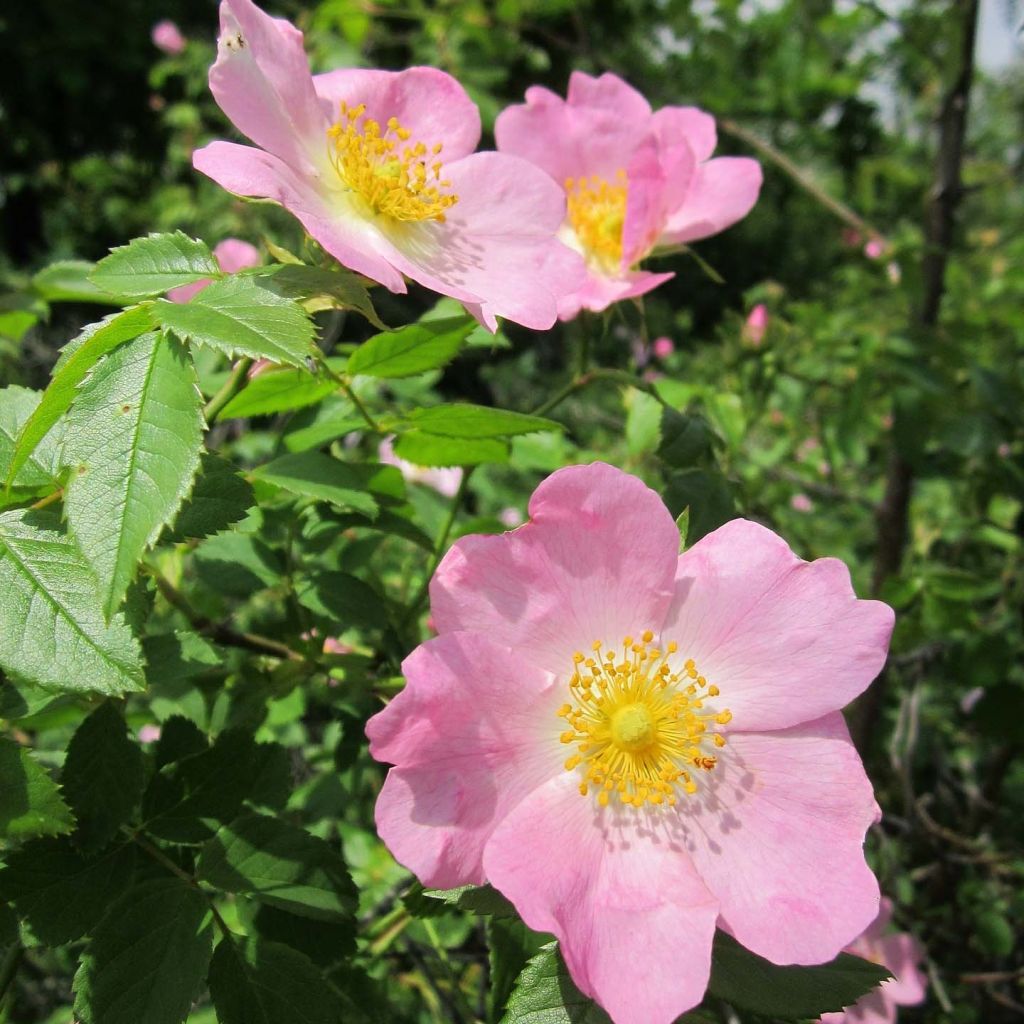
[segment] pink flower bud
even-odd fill
[[[759,303],[752,309],[745,322],[742,334],[743,340],[756,348],[762,344],[769,322],[769,314],[765,304]]]
[[[165,54],[172,55],[181,54],[187,45],[187,40],[173,21],[164,19],[160,21],[153,26],[151,33],[151,39],[154,45]]]
[[[653,352],[656,357],[660,359],[665,359],[672,355],[675,350],[674,342],[668,336],[663,336],[656,339],[653,343]]]
[[[814,507],[812,500],[806,494],[798,493],[791,498],[790,505],[793,510],[802,513],[808,513],[812,511]]]
[[[877,260],[881,258],[885,252],[885,246],[881,239],[873,238],[864,246],[864,255],[870,259]]]

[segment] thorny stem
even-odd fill
[[[222,386],[204,407],[204,416],[207,424],[213,424],[225,407],[246,385],[248,381],[248,373],[253,363],[253,359],[246,357],[236,363],[228,378]]]

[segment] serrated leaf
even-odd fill
[[[142,643],[147,668],[146,673],[147,681],[158,690],[179,681],[192,678],[216,670],[223,662],[223,653],[199,634],[183,630],[146,637]]]
[[[153,777],[143,802],[143,813],[148,831],[157,837],[180,843],[200,843],[210,838],[219,826],[234,819],[247,801],[259,806],[283,807],[292,787],[290,764],[287,751],[277,743],[257,744],[251,735],[237,730],[229,730],[221,734],[210,749],[182,759]]]
[[[353,510],[372,518],[378,510],[377,500],[365,490],[365,474],[361,468],[319,452],[307,451],[282,456],[254,470],[254,476],[274,484],[295,495],[327,501],[339,508]]]
[[[42,397],[41,393],[17,386],[10,386],[0,390],[0,472],[6,478],[14,453],[17,439],[26,423],[35,411]],[[11,482],[13,490],[35,491],[56,488],[59,468],[59,441],[52,432],[44,437],[34,451],[30,453]]]
[[[290,263],[284,267],[274,270],[270,279],[274,287],[283,294],[295,298],[303,298],[319,309],[334,308],[350,308],[360,313],[382,332],[388,330],[387,326],[380,320],[367,290],[357,275],[342,268],[322,268]]]
[[[219,419],[244,418],[265,415],[298,409],[317,403],[338,389],[337,382],[327,377],[314,376],[306,369],[282,368],[265,370],[251,380],[221,411]]]
[[[5,737],[0,737],[0,837],[15,840],[68,833],[74,826],[74,819],[61,797],[57,786],[46,770],[32,757],[30,752]]]
[[[351,955],[356,949],[356,924],[354,920],[345,922],[319,920],[291,913],[261,902],[252,919],[252,924],[259,936],[266,940],[287,945],[303,953],[315,963],[325,967],[334,964]]]
[[[220,889],[247,895],[292,913],[328,921],[349,921],[356,906],[356,892],[343,860],[326,842],[280,819],[255,814],[242,817],[221,829],[201,849],[196,865],[197,877]]]
[[[393,449],[397,456],[419,466],[439,468],[474,465],[485,463],[506,463],[509,458],[510,449],[508,441],[495,438],[463,438],[443,437],[416,430],[408,430],[397,437]]]
[[[716,529],[735,516],[734,498],[728,482],[720,473],[701,469],[690,469],[667,476],[664,494],[665,503],[675,518],[688,509],[689,514],[686,544],[691,546],[708,533]]]
[[[202,452],[199,473],[192,491],[183,504],[173,524],[169,539],[203,538],[218,533],[242,519],[256,501],[252,487],[231,462],[216,453]]]
[[[176,878],[158,878],[132,887],[111,907],[110,912],[94,933],[75,978],[75,1014],[85,1024],[180,1024],[186,1017],[210,963],[213,924],[208,901],[199,891]]]
[[[67,346],[55,365],[52,378],[39,403],[22,428],[18,436],[7,472],[6,484],[9,488],[22,466],[50,430],[70,407],[77,396],[77,388],[91,368],[106,354],[150,329],[152,325],[151,308],[148,304],[129,308],[85,329],[82,334]]]
[[[660,427],[661,439],[658,448],[658,456],[669,465],[678,469],[688,469],[701,463],[710,455],[712,448],[712,434],[706,421],[700,416],[686,415],[670,409],[663,409],[660,418]]]
[[[176,337],[150,332],[117,349],[96,367],[82,388],[69,416],[64,446],[64,461],[72,470],[63,501],[68,524],[99,580],[104,610],[108,617],[118,609],[144,552],[156,542],[164,526],[174,517],[191,487],[199,464],[203,427],[200,393],[190,355]]]
[[[207,279],[221,277],[221,271],[208,247],[202,242],[190,238],[180,231],[172,233],[154,234],[134,239],[126,245],[115,249],[97,264],[90,278],[93,284],[102,290],[133,299],[140,299],[160,295],[173,288]]]
[[[88,716],[75,732],[69,744],[62,774],[63,793],[78,823],[72,840],[86,854],[99,850],[114,837],[121,825],[127,823],[142,794],[144,779],[143,759],[140,747],[128,738],[125,722],[120,709],[108,700]]]
[[[114,295],[97,286],[90,278],[96,267],[94,263],[82,260],[61,260],[50,264],[33,275],[32,284],[35,291],[40,297],[50,302],[65,301],[98,303],[107,305],[120,304],[120,300],[126,296]]]
[[[356,415],[353,404],[347,399],[332,395],[315,407],[301,410],[291,419],[282,439],[285,448],[292,453],[321,447],[353,431],[365,429],[366,421]]]
[[[478,886],[468,885],[449,890],[427,889],[422,892],[423,898],[440,902],[448,907],[483,915],[510,917],[516,916],[515,908],[505,896],[490,885]]]
[[[528,928],[518,918],[492,918],[485,923],[489,951],[490,983],[488,993],[488,1020],[493,1021],[499,1020],[515,987],[516,981],[531,957],[535,956],[545,941],[542,936]]]
[[[333,632],[340,632],[351,626],[359,626],[371,628],[385,628],[388,624],[388,614],[382,598],[369,584],[350,574],[339,572],[322,572],[296,578],[295,593],[300,604],[330,623]]]
[[[75,542],[59,530],[59,520],[49,513],[0,512],[0,594],[0,667],[17,677],[46,688],[66,692],[97,692],[112,696],[143,689],[144,683],[138,645],[120,615],[108,623],[104,618],[95,576]]]
[[[209,285],[183,305],[159,299],[153,306],[154,315],[162,325],[188,341],[209,346],[227,355],[269,359],[274,362],[304,367],[308,358],[317,358],[318,351],[315,345],[313,324],[302,308],[290,299],[280,296],[253,277],[233,276]]]
[[[6,865],[0,872],[0,899],[12,903],[20,916],[26,919],[35,937],[48,946],[58,946],[78,939],[95,928],[110,906],[131,883],[135,867],[135,848],[125,842],[93,857],[82,855],[67,839],[40,839],[7,856]]]
[[[441,405],[412,411],[407,418],[409,427],[418,429],[426,433],[449,437],[477,439],[507,437],[539,431],[562,431],[562,424],[541,417],[466,403]]]
[[[345,1018],[342,1000],[324,978],[321,972],[304,954],[279,943],[254,938],[236,943],[227,938],[218,945],[210,965],[209,986],[221,1024],[333,1024],[337,1024]]]
[[[831,963],[809,967],[775,965],[743,948],[735,939],[720,931],[716,933],[712,954],[712,968],[708,991],[735,1006],[778,1020],[791,1021],[820,1017],[824,1012],[838,1012],[854,1003],[892,975],[886,968],[843,952]]]
[[[352,375],[363,375],[381,378],[398,378],[411,376],[441,367],[454,358],[475,326],[475,322],[469,315],[414,323],[394,332],[375,335],[359,346],[348,359],[347,372]]]

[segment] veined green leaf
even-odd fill
[[[307,358],[317,358],[318,351],[313,341],[314,333],[313,324],[303,309],[292,300],[275,293],[257,278],[234,276],[207,286],[187,303],[179,304],[159,299],[153,306],[154,314],[161,324],[186,340],[209,346],[228,355],[261,358],[300,367],[305,366]]]
[[[170,539],[201,538],[213,535],[241,520],[255,501],[252,486],[240,474],[233,464],[216,453],[202,452],[200,471],[191,493],[181,508],[170,532]]]
[[[118,609],[144,552],[157,540],[163,527],[173,519],[191,486],[199,465],[203,426],[200,395],[190,354],[176,338],[153,331],[119,348],[97,366],[83,386],[68,419],[63,461],[72,469],[63,502],[69,526],[99,580],[104,611],[108,618]]]
[[[283,295],[305,300],[306,306],[313,309],[344,308],[354,309],[382,331],[389,330],[377,314],[368,291],[357,274],[342,268],[323,268],[291,263],[281,268],[274,269],[270,278],[273,287]]]
[[[338,384],[329,378],[312,376],[306,369],[288,368],[266,370],[251,380],[245,388],[229,401],[220,414],[221,419],[259,416],[302,408],[317,403],[337,390]]]
[[[395,438],[394,453],[401,458],[415,465],[427,467],[446,467],[508,462],[510,450],[508,441],[501,438],[479,438],[445,437],[416,430],[409,430]]]
[[[190,238],[180,231],[171,233],[155,234],[134,239],[126,245],[116,248],[97,264],[90,277],[91,282],[102,290],[133,299],[142,299],[162,294],[170,289],[202,280],[221,277],[221,271],[208,247],[202,242]]]
[[[0,512],[0,613],[0,667],[15,676],[46,688],[68,692],[96,692],[115,695],[144,688],[138,645],[120,615],[108,623],[104,617],[95,576],[76,543],[59,529],[59,519],[48,513]]]
[[[42,397],[41,393],[17,386],[0,389],[0,470],[5,476],[13,457],[17,439],[24,425],[35,411]],[[26,459],[11,483],[12,489],[32,491],[44,488],[56,488],[59,468],[59,441],[53,432],[44,437],[40,444]]]
[[[363,467],[356,467],[314,450],[282,456],[256,469],[254,475],[297,495],[330,502],[339,507],[356,511],[373,518],[379,506],[373,496],[366,492]]]
[[[414,410],[408,417],[408,425],[426,433],[450,437],[477,439],[507,437],[539,431],[559,431],[563,429],[561,424],[541,417],[466,403],[442,405]]]
[[[91,281],[91,276],[97,264],[82,260],[60,260],[48,265],[33,275],[32,284],[34,291],[42,298],[50,302],[64,301],[87,302],[108,305],[119,305],[124,296],[111,294]]]
[[[32,757],[31,752],[5,737],[0,737],[0,838],[19,840],[40,836],[57,835],[71,831],[75,823],[70,811],[62,799],[56,784],[45,769]]]
[[[467,315],[458,317],[430,320],[412,324],[397,331],[374,336],[359,346],[349,358],[347,370],[350,375],[364,375],[382,378],[397,378],[411,376],[443,366],[454,358],[475,326],[475,321]]]
[[[93,365],[104,355],[148,330],[152,325],[152,316],[148,303],[127,309],[87,328],[78,338],[68,345],[55,367],[53,376],[37,407],[25,423],[18,436],[7,472],[6,483],[9,487],[23,465],[45,436],[72,404],[77,395],[77,388]]]

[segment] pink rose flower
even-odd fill
[[[664,336],[656,339],[652,344],[652,349],[655,356],[660,359],[666,359],[674,353],[675,349],[673,341],[669,338]]]
[[[849,946],[849,952],[886,967],[892,972],[893,978],[843,1012],[825,1014],[821,1018],[821,1024],[894,1024],[897,1018],[897,1007],[917,1005],[925,1001],[926,979],[918,967],[923,955],[919,945],[911,935],[904,933],[884,934],[892,916],[893,903],[883,896],[877,917],[862,935]]]
[[[403,275],[459,301],[493,332],[498,315],[536,329],[547,329],[555,322],[558,298],[576,287],[583,271],[580,259],[554,237],[566,210],[561,190],[525,161],[497,153],[474,153],[480,134],[479,112],[458,81],[438,69],[418,67],[399,72],[347,68],[312,77],[300,32],[287,22],[268,17],[249,0],[222,0],[218,59],[210,71],[210,91],[229,118],[259,149],[217,140],[193,154],[194,166],[234,194],[275,199],[298,219],[309,234],[342,264],[401,294],[407,290]]]
[[[165,19],[158,22],[153,26],[151,33],[151,40],[156,47],[168,55],[177,55],[184,51],[187,44],[187,40],[173,21]]]
[[[226,273],[233,274],[243,269],[256,266],[261,262],[261,256],[257,248],[249,243],[236,238],[229,238],[219,242],[212,252],[220,269]],[[172,289],[166,295],[169,300],[176,303],[185,303],[212,282],[208,278]]]
[[[845,564],[832,558],[805,563],[772,531],[746,520],[730,521],[679,556],[679,530],[658,495],[637,479],[606,464],[559,469],[531,497],[528,523],[509,534],[463,537],[448,551],[431,584],[431,613],[439,634],[416,649],[403,664],[407,687],[366,726],[374,758],[392,765],[376,806],[377,830],[396,858],[432,888],[491,883],[511,900],[530,928],[556,934],[573,979],[620,1024],[666,1024],[701,1001],[709,978],[711,942],[717,924],[775,964],[812,964],[830,960],[877,916],[879,892],[861,847],[879,810],[839,709],[866,688],[884,664],[894,613],[883,603],[856,599]]]
[[[717,142],[714,118],[694,107],[666,107],[654,113],[644,96],[610,72],[597,78],[575,71],[571,76],[566,100],[539,85],[526,90],[526,104],[510,106],[498,116],[495,128],[498,150],[526,158],[544,170],[567,192],[568,210],[561,237],[585,257],[588,273],[581,287],[564,297],[558,308],[561,320],[573,319],[581,309],[600,311],[619,300],[646,293],[674,275],[635,269],[657,247],[689,243],[718,233],[746,215],[755,203],[763,177],[758,162],[748,158],[710,158]]]
[[[746,320],[742,332],[743,340],[754,347],[759,347],[762,343],[768,328],[770,317],[765,304],[759,303],[753,307]]]
[[[397,456],[394,451],[392,437],[384,437],[378,447],[378,458],[381,463],[397,467],[406,481],[412,483],[418,483],[431,488],[446,497],[454,497],[461,483],[463,472],[461,467],[434,468],[417,466]]]

